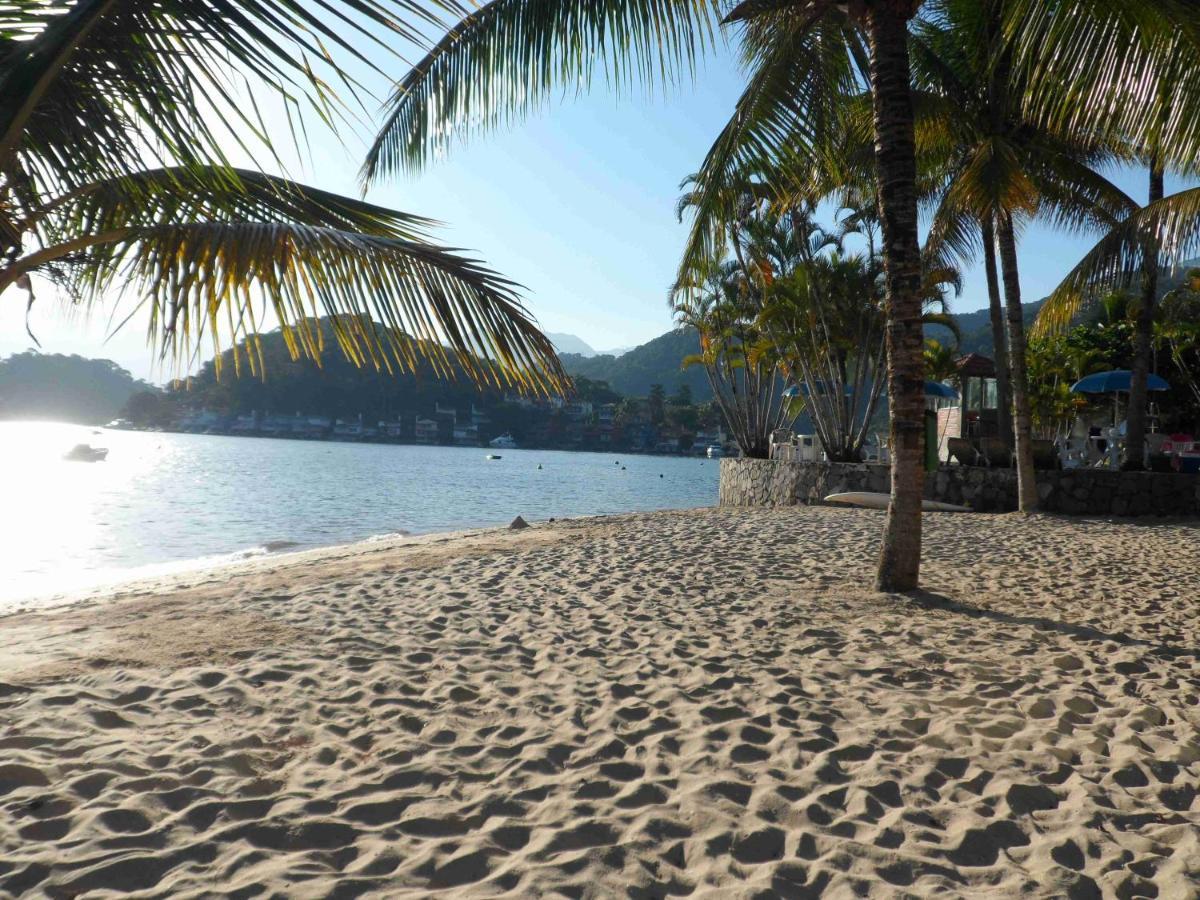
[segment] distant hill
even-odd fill
[[[995,356],[989,309],[985,308],[967,313],[957,313],[953,315],[963,336],[958,348],[961,354],[978,353],[989,358]],[[941,326],[934,325],[926,328],[926,337],[938,340],[941,344],[952,346],[954,341],[953,337],[949,331]],[[1043,299],[1022,305],[1024,321],[1027,327],[1031,326],[1045,300]]]
[[[546,332],[546,336],[551,340],[559,354],[572,354],[590,358],[597,355],[597,351],[580,338],[571,334]]]
[[[642,397],[647,396],[652,385],[661,384],[669,395],[685,384],[689,386],[696,402],[706,402],[713,397],[702,366],[694,366],[684,370],[681,363],[686,356],[700,353],[699,337],[693,328],[670,331],[619,356],[606,354],[588,357],[576,354],[561,354],[563,365],[569,374],[607,382],[612,389],[623,395]]]
[[[152,388],[110,360],[84,358],[76,355],[46,354],[25,351],[0,360],[0,420],[23,419],[58,421],[85,424],[101,424],[113,419],[133,395]]]

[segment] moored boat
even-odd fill
[[[105,460],[108,452],[107,448],[94,448],[87,444],[78,444],[65,454],[63,458],[69,461],[73,461],[96,462]]]

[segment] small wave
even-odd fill
[[[300,546],[300,542],[288,540],[278,540],[274,541],[269,541],[263,544],[261,549],[267,553],[271,553],[278,552]]]
[[[402,529],[387,533],[372,535],[362,540],[365,543],[381,542],[403,537],[411,536],[412,532]]]

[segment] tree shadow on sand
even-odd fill
[[[1133,637],[1124,633],[1105,631],[1091,626],[1062,621],[1042,616],[1013,614],[955,599],[946,595],[924,590],[918,590],[902,595],[906,601],[923,610],[941,610],[977,619],[986,619],[1004,624],[1031,626],[1038,630],[1055,632],[1084,642],[1113,642],[1121,645],[1146,648],[1147,652],[1165,659],[1200,658],[1200,650],[1181,646]]]

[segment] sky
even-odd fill
[[[681,180],[698,167],[717,132],[731,114],[743,80],[731,53],[724,49],[702,63],[694,82],[663,91],[641,91],[615,98],[601,83],[591,93],[554,103],[538,115],[499,132],[477,136],[419,174],[384,183],[368,194],[371,201],[445,222],[437,235],[442,243],[462,248],[521,285],[527,306],[545,331],[573,333],[598,350],[638,345],[673,327],[667,296],[686,233],[673,214]],[[88,323],[63,313],[50,288],[43,287],[29,320],[43,351],[109,358],[141,377],[160,382],[174,373],[155,365],[145,339],[144,321],[136,317],[115,335],[109,336],[103,308]],[[1046,295],[1095,240],[1033,225],[1023,234],[1020,257],[1023,297],[1030,301]],[[314,186],[358,196],[357,172],[366,150],[361,136],[316,131],[311,134],[311,162],[293,175]],[[25,294],[11,289],[0,300],[0,357],[33,347],[25,331]],[[964,270],[964,291],[950,306],[965,313],[987,305],[986,287],[980,267]],[[1137,201],[1144,202],[1146,176],[1139,171],[1113,173],[1118,184]]]

